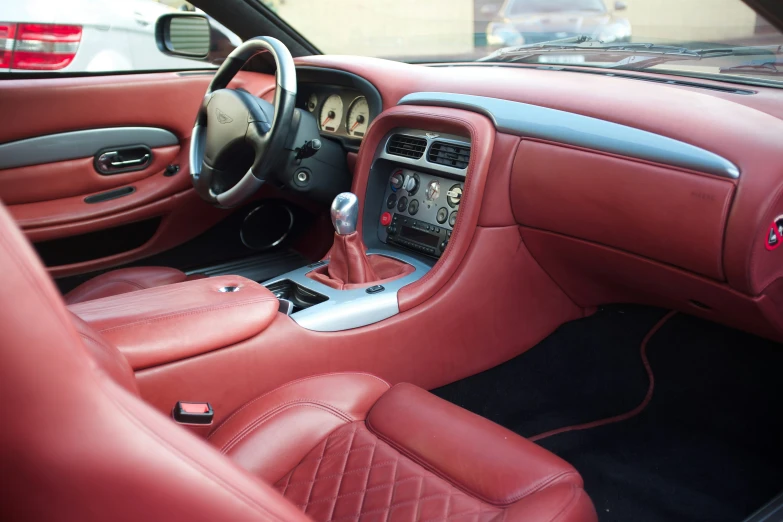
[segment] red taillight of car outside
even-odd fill
[[[11,50],[5,51],[10,54],[10,68],[26,70],[56,70],[64,68],[72,62],[78,49],[82,34],[82,26],[72,25],[48,24],[16,24],[15,29],[15,36],[6,39],[11,41]],[[12,24],[0,24],[0,32],[3,26],[12,28]],[[9,65],[0,65],[0,67],[9,67]],[[3,59],[7,58],[4,53]]]
[[[0,21],[0,69],[6,69],[10,67],[13,48],[16,30],[16,24],[2,23]]]

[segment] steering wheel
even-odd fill
[[[281,156],[293,120],[297,88],[295,66],[290,52],[282,42],[272,37],[256,37],[245,42],[231,53],[218,69],[208,88],[198,113],[190,144],[189,159],[191,178],[195,189],[202,198],[215,205],[224,208],[237,206],[255,193],[269,176],[274,165]],[[269,52],[276,62],[276,87],[273,105],[245,91],[225,88],[249,59],[263,51]],[[241,175],[244,165],[238,173],[236,165],[238,158],[247,158],[252,150],[253,162],[249,170]]]

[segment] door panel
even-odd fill
[[[6,205],[14,206],[22,204],[60,200],[66,198],[96,193],[131,184],[163,172],[166,166],[175,163],[180,151],[180,145],[152,149],[153,159],[149,166],[142,170],[110,175],[101,175],[95,169],[92,155],[78,159],[0,170],[0,197]]]
[[[55,277],[112,267],[157,253],[193,238],[228,215],[229,211],[215,209],[201,200],[192,189],[188,166],[188,145],[196,113],[213,73],[192,72],[9,80],[0,82],[0,110],[7,125],[0,125],[0,197],[32,242],[66,238],[159,217],[159,228],[145,244],[110,256],[49,268]],[[139,144],[149,148],[152,156],[146,168],[108,175],[98,173],[94,162],[96,153]],[[267,98],[273,93],[275,78],[271,75],[241,72],[230,85]],[[124,196],[89,204],[85,198],[121,188],[129,193]],[[166,175],[168,165],[180,166],[176,175]]]

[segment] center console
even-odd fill
[[[409,128],[394,128],[383,137],[374,153],[364,194],[340,194],[332,204],[332,217],[336,232],[335,244],[328,258],[263,283],[282,301],[281,309],[303,328],[315,331],[341,331],[379,322],[400,313],[398,291],[420,280],[446,252],[457,223],[470,160],[471,144],[467,138]],[[366,284],[345,284],[334,277],[338,266],[345,268],[346,263],[353,266],[343,273],[352,273],[375,268],[375,273]],[[406,266],[394,277],[384,277],[380,267],[391,262]],[[350,254],[346,255],[343,251],[350,244],[361,244]],[[357,231],[359,218],[364,225]],[[363,206],[357,203],[363,196]],[[357,215],[362,206],[362,216]]]
[[[378,151],[378,159],[374,173],[374,182],[385,181],[380,216],[376,229],[378,239],[383,243],[420,253],[430,257],[439,258],[446,249],[457,221],[459,208],[463,193],[470,152],[470,143],[463,138],[411,129],[400,129],[387,137],[382,149]]]

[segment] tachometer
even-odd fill
[[[359,137],[363,137],[367,129],[369,121],[369,108],[368,103],[365,97],[361,96],[354,100],[349,107],[347,115],[346,126],[346,131],[350,136]]]
[[[342,120],[343,110],[343,103],[341,98],[338,94],[333,94],[326,99],[320,111],[319,124],[320,129],[329,132],[335,132],[339,127]]]

